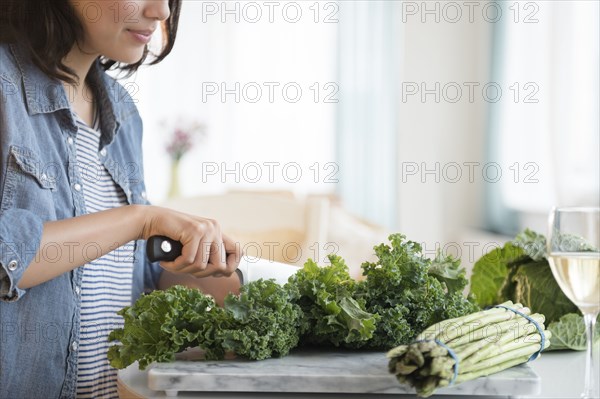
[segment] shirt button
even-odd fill
[[[69,137],[68,136],[67,141],[69,145],[73,145],[74,141],[72,137]]]
[[[77,286],[75,288],[75,292],[78,296],[80,293],[80,288],[81,287]]]
[[[78,347],[78,343],[75,341],[73,341],[71,345],[71,347],[73,351],[77,351]]]
[[[11,260],[8,264],[8,269],[11,271],[15,271],[17,269],[18,263],[16,260]]]
[[[74,190],[79,191],[77,192],[81,191],[81,187],[82,188],[80,184],[79,183],[75,183],[73,186]]]
[[[104,157],[107,155],[107,151],[104,147],[100,152],[100,155]]]
[[[141,196],[143,199],[147,199],[147,193],[144,191],[142,191]]]

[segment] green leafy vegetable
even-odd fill
[[[559,320],[549,324],[548,328],[553,334],[551,350],[555,350],[586,350],[586,335],[585,326],[583,318],[580,314],[570,313],[562,316]],[[600,334],[600,322],[597,321],[594,336],[599,338]]]
[[[284,288],[271,281],[257,280],[242,287],[240,296],[229,295],[226,299],[224,308],[218,308],[212,298],[203,294],[197,289],[175,286],[163,291],[158,290],[141,297],[130,307],[126,307],[118,313],[124,317],[124,327],[110,332],[109,341],[121,341],[109,348],[108,357],[112,367],[123,368],[138,360],[140,369],[144,369],[152,362],[165,362],[174,361],[175,354],[191,347],[202,348],[206,359],[223,359],[227,350],[233,350],[236,354],[257,360],[275,356],[284,356],[299,342],[298,326],[302,313],[298,306],[290,302],[289,294]]]
[[[291,276],[286,287],[291,292],[304,314],[301,333],[305,342],[315,344],[323,344],[327,343],[336,346],[366,341],[372,337],[379,316],[365,311],[364,304],[354,299],[353,295],[356,287],[356,283],[349,274],[347,266],[341,257],[334,255],[329,255],[330,265],[321,268],[310,258],[305,264],[295,275]]]
[[[119,311],[124,318],[124,327],[114,330],[108,340],[120,342],[109,348],[108,357],[113,367],[123,368],[138,360],[142,370],[152,362],[174,361],[175,354],[193,346],[204,350],[206,359],[223,359],[227,350],[254,360],[285,355],[299,344],[309,344],[386,349],[410,341],[425,327],[444,319],[462,316],[479,309],[462,294],[468,281],[458,259],[438,255],[433,261],[421,255],[421,246],[399,234],[390,235],[391,246],[384,244],[375,247],[379,262],[362,264],[365,280],[358,282],[353,280],[343,259],[334,255],[329,255],[330,265],[321,267],[310,259],[283,287],[270,280],[253,281],[242,287],[240,295],[227,295],[223,308],[217,307],[213,299],[194,289],[178,286],[142,296],[136,303]]]
[[[225,348],[245,357],[257,360],[287,355],[291,349],[297,346],[299,338],[299,329],[302,312],[298,305],[291,302],[289,292],[271,280],[258,280],[242,287],[240,296],[229,294],[224,301],[225,312],[234,319],[229,328],[220,331],[218,335],[222,341]]]
[[[535,232],[529,229],[527,229],[517,235],[513,241],[513,245],[517,246],[523,249],[525,255],[532,259],[534,261],[540,261],[545,259],[546,249],[546,238],[542,235]]]
[[[482,307],[490,306],[503,302],[503,296],[502,289],[504,288],[509,272],[509,265],[513,264],[516,260],[523,258],[524,254],[523,250],[511,243],[507,243],[501,248],[496,248],[487,253],[475,263],[471,279],[471,292],[475,297],[478,304]]]
[[[435,259],[431,263],[428,273],[446,285],[448,293],[462,292],[468,283],[465,269],[460,267],[460,260],[456,259],[449,255],[445,257],[440,253],[438,253]]]
[[[484,307],[507,301],[521,303],[534,311],[545,315],[549,328],[553,334],[553,343],[549,350],[566,349],[581,350],[585,348],[585,337],[582,318],[576,306],[564,294],[556,282],[546,258],[546,238],[542,235],[527,229],[500,248],[494,249],[486,254],[475,263],[471,280],[471,292],[480,306]],[[557,244],[563,250],[592,250],[591,246],[578,237],[569,235],[562,235]],[[596,337],[600,341],[600,334]]]
[[[516,271],[511,281],[515,288],[514,300],[544,314],[549,323],[557,320],[566,313],[577,312],[577,308],[562,292],[551,272],[548,262],[545,259],[541,261],[522,264]]]
[[[577,308],[562,292],[553,276],[548,263],[544,257],[546,240],[544,236],[527,229],[516,237],[514,241],[506,243],[503,248],[496,248],[485,255],[475,263],[471,280],[471,292],[475,297],[479,306],[484,307],[509,300],[517,303],[521,303],[546,316],[548,323],[558,320],[563,315],[568,313],[577,312]]]
[[[140,369],[144,369],[153,361],[162,362],[173,361],[175,354],[191,346],[201,346],[206,352],[206,359],[218,359],[224,357],[224,351],[217,335],[220,327],[227,322],[223,310],[217,307],[213,299],[196,290],[178,286],[166,290],[153,292],[138,299],[132,306],[124,308],[117,313],[124,318],[124,327],[112,331],[109,336],[109,341],[120,341],[120,345],[114,345],[109,348],[108,359],[114,368],[123,368],[138,360]]]
[[[394,234],[389,237],[391,245],[382,244],[374,248],[378,261],[373,263],[367,262],[362,265],[365,280],[361,281],[357,290],[357,296],[365,301],[367,311],[381,316],[373,338],[362,346],[381,349],[388,349],[401,344],[410,342],[424,328],[443,319],[465,315],[479,309],[464,297],[462,291],[468,282],[464,270],[459,268],[459,261],[449,257],[439,256],[432,262],[421,254],[422,248],[418,243],[405,240],[405,235]]]

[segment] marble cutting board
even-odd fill
[[[399,384],[393,375],[388,373],[385,353],[377,352],[298,350],[283,358],[252,361],[238,359],[217,361],[201,361],[179,360],[172,363],[160,363],[152,365],[148,372],[148,388],[157,391],[164,391],[169,396],[176,396],[179,391],[208,392],[285,392],[308,393],[349,393],[410,394],[415,392],[408,386]],[[510,396],[535,395],[541,391],[541,378],[526,364],[509,369],[497,374],[438,390],[436,394],[459,395],[495,395]]]

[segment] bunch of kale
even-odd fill
[[[374,248],[379,261],[372,263],[367,262],[362,265],[364,280],[357,286],[356,297],[365,301],[367,311],[381,317],[373,337],[358,346],[387,350],[396,346],[409,343],[422,331],[429,326],[445,319],[459,317],[479,310],[473,301],[463,295],[463,291],[468,282],[465,270],[459,267],[460,261],[450,256],[443,257],[439,252],[434,261],[423,256],[421,245],[412,241],[405,241],[405,236],[398,234],[390,235],[391,246],[382,244]]]
[[[242,287],[239,297],[231,294],[226,297],[223,308],[218,307],[212,298],[203,294],[197,289],[175,286],[163,291],[158,290],[143,296],[130,307],[123,308],[118,313],[124,317],[124,327],[111,331],[108,340],[121,342],[109,348],[108,359],[114,368],[124,368],[137,360],[142,371],[152,362],[166,362],[175,360],[175,354],[189,348],[197,347],[203,350],[207,360],[223,359],[227,350],[251,359],[259,360],[275,356],[286,356],[290,350],[298,345],[300,321],[302,316],[299,306],[291,302],[288,291],[273,281],[258,280]]]
[[[121,342],[109,349],[108,357],[113,367],[123,368],[137,360],[142,369],[153,361],[173,361],[176,353],[190,347],[199,347],[205,351],[207,359],[222,359],[227,351],[255,360],[287,355],[297,345],[313,345],[386,350],[411,341],[425,328],[444,319],[459,317],[478,310],[477,306],[462,294],[468,282],[458,260],[438,255],[433,261],[425,257],[419,244],[405,239],[400,233],[389,236],[392,245],[382,244],[374,248],[379,261],[362,265],[364,280],[358,281],[352,279],[342,257],[329,255],[330,265],[320,266],[310,260],[282,287],[271,281],[258,280],[243,286],[239,296],[228,295],[222,308],[217,307],[212,299],[196,290],[179,286],[145,295],[134,304],[119,311],[125,321],[124,327],[113,331],[108,339]]]

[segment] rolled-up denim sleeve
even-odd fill
[[[0,301],[15,301],[24,295],[26,291],[17,287],[22,277],[24,272],[35,256],[40,245],[43,229],[43,223],[40,217],[30,211],[22,209],[11,209],[0,212]]]

